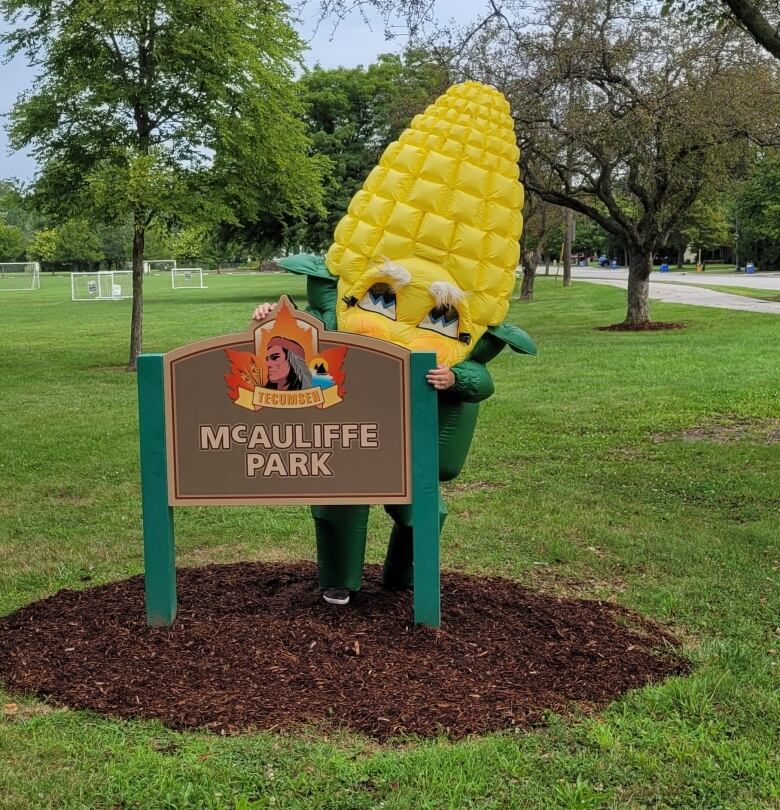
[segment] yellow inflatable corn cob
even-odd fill
[[[522,226],[523,188],[519,181],[519,154],[508,102],[499,91],[475,81],[453,86],[412,123],[384,153],[338,225],[325,261],[329,270],[339,278],[339,329],[376,336],[413,349],[437,351],[439,362],[451,365],[465,358],[488,326],[503,322],[514,285]]]

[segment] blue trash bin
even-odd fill
[[[746,265],[746,273],[751,274],[756,272],[755,266],[752,262],[748,262]]]
[[[660,272],[669,272],[669,267],[668,263],[665,262],[660,265]]]

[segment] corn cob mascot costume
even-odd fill
[[[354,198],[335,231],[334,241],[324,260],[310,255],[289,257],[279,262],[287,271],[306,275],[309,311],[322,319],[327,328],[373,336],[414,350],[435,351],[439,365],[451,368],[455,383],[439,393],[439,480],[452,480],[462,470],[474,433],[480,401],[492,395],[494,387],[485,365],[508,344],[517,353],[536,354],[534,343],[521,329],[503,323],[514,286],[522,224],[523,190],[519,177],[517,147],[508,103],[500,92],[475,81],[453,86],[412,123],[387,149]],[[342,605],[361,584],[368,519],[368,506],[314,506],[320,585],[327,600]],[[384,567],[384,585],[389,588],[407,588],[412,586],[412,546],[411,505],[385,507],[394,522]],[[440,499],[440,523],[447,512]]]

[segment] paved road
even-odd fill
[[[661,273],[656,271],[650,274],[650,298],[664,302],[776,314],[780,314],[780,302],[767,301],[705,289],[698,285],[735,286],[760,290],[780,290],[780,274],[772,273],[740,274],[672,273]],[[592,283],[614,286],[625,289],[627,285],[628,273],[626,269],[575,268],[571,269],[573,278]]]

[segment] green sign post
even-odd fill
[[[258,424],[276,418],[280,408],[296,408],[282,411],[286,424],[295,423],[295,430],[316,430],[302,421],[328,420],[314,435],[334,436],[341,426],[348,437],[360,428],[365,444],[345,442],[338,452],[319,453],[314,467],[325,471],[325,478],[290,477],[295,469],[310,472],[303,453],[289,452],[288,457],[299,456],[292,466],[277,462],[284,474],[263,478],[260,485],[245,470],[269,465],[272,454],[246,453],[246,437],[253,423],[228,424],[227,410],[205,417],[215,424],[204,425],[203,409],[208,409],[208,396],[184,396],[193,380],[202,380],[208,362],[224,362],[225,353],[235,361],[237,349],[268,344],[270,331],[262,338],[260,326],[254,335],[231,335],[195,344],[167,354],[142,354],[138,359],[138,387],[146,611],[149,626],[171,626],[177,610],[173,505],[313,503],[412,503],[414,574],[414,623],[440,627],[440,588],[438,446],[437,393],[426,381],[426,373],[437,366],[434,352],[410,352],[376,340],[323,330],[311,316],[296,313],[297,325],[317,333],[320,345],[313,336],[312,367],[321,372],[334,347],[341,358],[353,352],[351,380],[337,392],[275,392],[257,385],[258,395],[247,387],[223,408],[253,409]],[[230,462],[230,452],[246,456],[247,464],[233,481],[221,474],[219,465]],[[388,391],[397,391],[399,401],[383,423]],[[354,369],[373,368],[378,368],[376,379],[354,373]],[[369,452],[383,453],[379,464],[365,461]],[[228,437],[245,440],[240,450],[228,446]],[[364,413],[361,386],[367,391],[368,404]],[[201,444],[186,443],[199,430]],[[175,366],[179,360],[193,361],[192,367]],[[398,385],[392,380],[391,368],[398,368]],[[345,407],[330,410],[330,400]],[[308,439],[303,447],[312,447],[311,433]],[[339,418],[354,420],[340,426]],[[388,467],[396,477],[388,481]],[[308,408],[309,400],[320,403]]]
[[[144,354],[138,357],[137,370],[138,384],[140,456],[142,495],[142,519],[144,546],[145,592],[147,620],[151,626],[171,625],[175,617],[177,605],[175,559],[175,537],[173,509],[168,502],[164,388],[163,383],[163,354]]]

